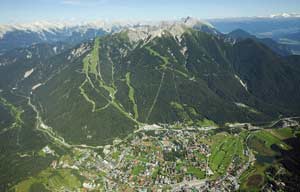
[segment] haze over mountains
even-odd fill
[[[0,113],[4,118],[1,122],[1,160],[0,172],[7,172],[0,179],[0,190],[9,188],[28,176],[35,175],[53,160],[55,155],[44,159],[36,154],[29,157],[28,161],[23,162],[23,154],[27,154],[31,151],[37,151],[49,143],[57,144],[55,150],[63,153],[74,147],[98,150],[112,143],[117,138],[122,139],[148,125],[158,125],[192,127],[225,127],[227,123],[246,122],[255,124],[272,121],[283,117],[300,116],[300,56],[293,54],[297,52],[297,45],[283,44],[283,35],[286,41],[298,38],[296,34],[300,21],[296,15],[284,15],[267,18],[254,18],[249,21],[212,21],[212,24],[189,17],[176,21],[169,21],[154,23],[133,23],[69,25],[38,24],[2,27],[0,42]],[[285,29],[279,34],[279,27],[272,23],[276,20]],[[249,29],[258,26],[256,32],[248,34]],[[17,166],[8,168],[5,164],[12,164],[12,158]],[[273,33],[267,38],[259,38],[268,32]],[[224,22],[227,28],[233,28],[225,34]],[[266,23],[271,26],[263,28]]]
[[[5,25],[0,26],[0,52],[6,51],[14,48],[23,47],[29,46],[33,44],[45,42],[52,43],[61,41],[62,42],[66,42],[74,45],[84,40],[88,40],[101,35],[117,32],[123,29],[130,28],[134,28],[142,26],[169,25],[179,21],[172,21],[154,22],[150,21],[146,22],[132,21],[117,21],[113,22],[103,21],[96,21],[94,22],[87,22],[80,24],[72,22],[60,22],[56,23],[52,22],[38,22],[27,24]],[[193,22],[197,22],[195,20],[189,19],[189,25],[193,25]]]
[[[0,25],[0,53],[6,50],[21,47],[25,47],[35,43],[40,43],[45,42],[52,43],[62,41],[74,45],[84,40],[88,40],[97,36],[117,32],[125,28],[133,28],[139,26],[152,26],[176,23],[177,21],[115,21],[100,21],[76,23],[75,21],[69,22],[44,22],[44,21],[25,24],[14,24]],[[283,14],[272,15],[269,17],[259,17],[239,18],[217,19],[208,20],[208,22],[203,22],[210,25],[209,22],[219,31],[223,33],[228,33],[237,29],[241,29],[260,38],[270,38],[281,44],[283,44],[296,54],[299,52],[299,43],[296,37],[300,30],[299,14],[289,14],[285,13]],[[194,22],[192,18],[189,22]]]
[[[234,30],[241,29],[247,32],[260,38],[270,38],[278,43],[282,44],[293,52],[293,54],[300,54],[300,45],[299,40],[295,37],[299,37],[300,25],[300,20],[299,14],[290,14],[284,13],[282,14],[275,14],[268,17],[255,17],[235,18],[215,19],[209,20],[218,30],[224,33],[229,33]]]

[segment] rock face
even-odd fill
[[[182,19],[178,21],[164,21],[154,24],[150,25],[146,25],[131,27],[127,30],[128,36],[131,41],[135,42],[139,40],[144,40],[147,38],[148,41],[156,37],[161,37],[165,34],[168,33],[172,35],[177,38],[181,38],[182,34],[188,30],[186,29],[197,29],[197,30],[205,32],[214,34],[218,34],[217,30],[210,24],[204,21],[199,20],[195,18],[189,17]]]

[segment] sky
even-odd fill
[[[188,16],[196,17],[202,19],[236,17],[259,16],[267,16],[272,14],[285,13],[300,13],[300,0],[0,0],[0,24],[21,23],[27,23],[37,21],[82,21],[105,20],[161,20],[176,19]]]

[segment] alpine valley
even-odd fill
[[[300,155],[299,147],[300,127],[300,57],[286,45],[275,39],[262,39],[238,28],[229,34],[222,33],[209,23],[189,17],[176,21],[102,24],[68,25],[40,25],[2,26],[0,45],[0,191],[269,191],[299,191]]]

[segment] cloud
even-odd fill
[[[103,4],[109,1],[107,0],[65,0],[61,1],[61,4],[70,5],[80,5],[95,4]]]
[[[60,3],[67,5],[77,5],[81,4],[82,1],[80,0],[64,0]]]

